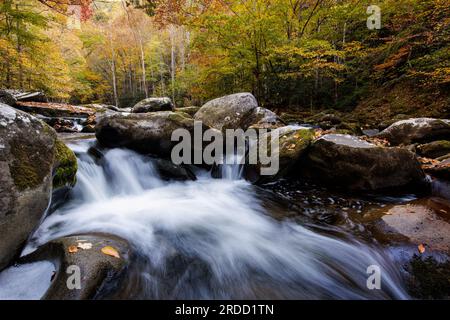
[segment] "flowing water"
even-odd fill
[[[126,279],[116,296],[120,298],[177,299],[243,299],[402,299],[409,298],[402,285],[402,278],[391,254],[381,248],[360,242],[350,235],[316,230],[292,221],[273,218],[274,210],[283,211],[282,207],[267,206],[267,197],[256,187],[239,178],[239,169],[224,166],[223,180],[212,179],[207,171],[197,171],[198,180],[187,182],[167,182],[160,178],[151,159],[128,150],[116,149],[107,151],[101,161],[95,160],[86,152],[93,141],[80,141],[71,145],[79,157],[78,182],[68,202],[47,217],[35,233],[25,250],[25,254],[53,239],[68,235],[98,232],[120,236],[128,241],[136,254],[127,272]],[[380,266],[382,273],[382,290],[367,289],[367,268],[372,265]],[[10,274],[5,276],[18,287],[31,285],[32,281],[21,276],[19,270],[7,270]],[[21,296],[15,289],[7,292],[20,298],[30,298],[30,294]],[[38,288],[31,298],[39,298],[42,294],[42,284]],[[36,265],[35,274],[43,271],[47,265]]]

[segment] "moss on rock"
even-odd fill
[[[55,163],[53,179],[53,185],[54,189],[62,187],[68,185],[73,186],[76,182],[76,175],[78,167],[77,159],[73,151],[68,148],[63,142],[57,139],[55,143]]]
[[[15,184],[19,191],[21,191],[38,187],[44,180],[50,171],[46,169],[50,167],[52,159],[48,159],[44,156],[39,155],[44,151],[39,149],[39,147],[31,143],[27,143],[22,140],[15,140],[15,139],[10,142],[11,152],[14,157],[14,159],[10,165],[10,172]]]

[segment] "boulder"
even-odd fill
[[[201,121],[205,125],[222,131],[228,129],[241,129],[245,130],[252,124],[251,119],[258,106],[256,98],[251,93],[238,93],[213,100],[208,102],[200,108],[200,110],[195,114],[194,119],[197,121]]]
[[[178,142],[171,142],[172,133],[177,129],[185,129],[192,133],[193,138],[194,120],[189,115],[182,113],[178,113],[167,111],[162,112],[156,112],[136,114],[137,113],[127,114],[119,114],[103,117],[98,123],[96,127],[96,136],[101,145],[107,147],[125,147],[144,154],[151,154],[165,158],[170,157],[172,149]]]
[[[152,163],[155,165],[161,178],[168,181],[172,180],[179,181],[193,181],[197,180],[196,176],[188,166],[184,165],[174,165],[171,161],[163,159],[155,158]]]
[[[17,100],[8,90],[0,90],[0,103],[6,104],[12,106],[13,106],[16,104]]]
[[[244,170],[244,174],[247,180],[258,184],[271,182],[288,176],[291,171],[295,167],[310,145],[314,138],[314,134],[313,130],[305,128],[298,128],[294,126],[289,126],[277,129],[276,129],[260,137],[263,141],[267,141],[268,153],[273,158],[277,158],[279,162],[279,171],[273,175],[261,175],[261,164],[253,165],[247,165]],[[276,132],[279,136],[279,148],[278,148],[272,152],[270,142]]]
[[[351,135],[329,134],[321,137],[313,143],[299,169],[302,176],[306,177],[329,186],[334,186],[356,191],[375,191],[399,187],[412,188],[420,188],[424,186],[425,176],[415,155],[407,150],[399,148],[381,148]]]
[[[252,125],[248,126],[253,129],[273,129],[280,128],[286,126],[286,124],[273,112],[265,108],[257,107],[249,118],[248,123]]]
[[[150,112],[169,111],[173,111],[174,109],[173,103],[172,103],[171,99],[167,97],[162,97],[164,98],[151,98],[145,99],[136,104],[132,109],[132,113],[146,113]]]
[[[445,120],[429,118],[415,118],[413,119],[403,120],[395,123],[376,136],[376,137],[388,140],[393,146],[404,145],[408,145],[414,143],[424,143],[436,140],[445,139],[450,139],[450,120]]]
[[[421,156],[429,158],[434,158],[432,159],[439,158],[445,156],[450,153],[450,141],[444,140],[439,140],[441,141],[436,141],[429,143],[420,145],[416,147],[416,150]]]
[[[116,292],[118,285],[122,279],[126,271],[131,254],[130,248],[127,242],[120,238],[114,236],[100,235],[80,235],[60,238],[52,241],[39,248],[34,252],[20,259],[20,263],[31,263],[44,260],[51,261],[56,267],[56,271],[49,288],[42,299],[47,300],[73,300],[104,299]],[[79,268],[81,278],[80,289],[69,289],[67,283],[72,283],[69,277],[74,274],[73,270],[69,269],[72,265]]]
[[[56,187],[74,183],[77,166],[73,154],[64,144],[57,139],[55,131],[47,125],[34,117],[4,104],[0,104],[0,270],[8,265],[20,251],[24,243],[30,234],[37,225],[48,206],[52,189],[52,180],[54,172]]]

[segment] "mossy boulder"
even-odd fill
[[[402,187],[406,190],[421,189],[425,186],[425,175],[415,155],[409,151],[401,148],[381,148],[353,136],[336,134],[329,134],[317,139],[311,146],[299,168],[301,176],[331,187],[337,187],[355,191],[379,191]]]
[[[57,140],[56,132],[46,124],[34,117],[4,104],[0,104],[0,270],[8,265],[20,251],[24,243],[32,231],[37,225],[48,206],[52,189],[53,172],[59,172],[58,181],[62,184],[68,181],[72,183],[76,168],[74,158],[70,157],[71,151],[64,148],[62,143]]]
[[[76,181],[76,175],[78,167],[77,159],[73,151],[66,146],[61,140],[57,139],[55,143],[55,160],[54,165],[53,188],[56,189],[62,187],[69,186],[71,187],[75,185]]]
[[[279,165],[279,169],[275,174],[263,175],[261,169],[269,166],[259,163],[256,165],[247,165],[244,171],[246,178],[253,183],[262,184],[278,180],[289,176],[314,139],[314,134],[313,130],[307,129],[299,129],[295,127],[287,126],[272,131],[259,137],[261,143],[267,143],[267,154],[273,159],[278,159]],[[278,138],[279,143],[277,148],[272,151],[271,144],[272,140]]]
[[[416,147],[418,154],[424,157],[431,158],[437,158],[442,157],[450,153],[450,141],[446,140],[438,140],[440,141],[436,141],[429,143],[420,145]]]

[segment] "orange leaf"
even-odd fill
[[[74,253],[78,252],[78,250],[77,246],[69,246],[68,251],[70,253]]]
[[[421,243],[418,247],[418,249],[420,253],[421,254],[425,253],[426,250],[424,245],[422,244]]]
[[[120,256],[117,250],[114,248],[110,246],[105,246],[107,247],[103,247],[101,250],[103,254],[111,256],[118,258],[120,258]]]

